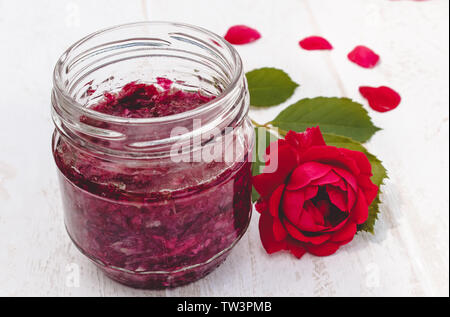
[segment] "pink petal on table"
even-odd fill
[[[332,45],[324,38],[319,36],[313,36],[305,38],[299,42],[300,47],[301,47],[306,50],[329,50],[333,49]]]
[[[377,87],[372,87],[364,86],[359,88],[361,95],[368,100],[370,107],[374,110],[380,112],[386,112],[395,109],[399,105],[401,101],[401,97],[397,92],[390,88],[385,86]]]
[[[261,34],[256,30],[250,27],[243,25],[237,25],[230,27],[225,36],[224,37],[229,43],[238,45],[247,44],[253,42],[257,40],[261,37]]]
[[[369,48],[365,46],[357,46],[347,55],[348,59],[358,65],[365,68],[372,68],[376,66],[379,61],[380,57],[379,55]]]

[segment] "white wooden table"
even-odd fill
[[[384,296],[449,295],[449,28],[449,0],[432,0],[424,2],[378,0],[281,0],[274,1],[228,0],[100,1],[0,0],[0,111],[0,295],[113,296],[254,296],[325,296],[329,295]],[[268,256],[260,245],[256,212],[247,233],[223,265],[203,280],[178,289],[163,291],[141,291],[122,286],[108,279],[76,250],[65,233],[55,166],[51,155],[50,140],[53,127],[50,117],[50,93],[52,85],[52,69],[58,57],[70,44],[88,33],[107,26],[148,19],[186,22],[202,26],[222,35],[233,24],[247,24],[258,29],[264,37],[255,44],[238,47],[247,71],[265,65],[284,69],[301,85],[290,102],[306,97],[325,96],[346,96],[364,103],[357,90],[359,85],[389,85],[401,93],[403,101],[397,110],[382,114],[369,110],[377,126],[384,128],[368,144],[369,149],[380,157],[389,171],[390,178],[384,188],[382,214],[377,224],[375,236],[363,233],[333,256],[322,258],[306,255],[300,261],[285,252]],[[365,70],[347,61],[346,53],[360,43],[375,49],[382,57],[381,65],[373,70]],[[333,43],[335,50],[331,52],[305,52],[297,44],[302,37],[314,34],[323,35]],[[269,120],[289,103],[271,109],[251,111],[252,117],[259,121]],[[72,279],[79,269],[79,281]]]

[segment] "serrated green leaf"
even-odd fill
[[[261,173],[261,169],[265,164],[263,156],[267,147],[269,146],[271,142],[276,141],[278,138],[267,130],[266,128],[260,127],[255,129],[255,133],[256,137],[255,146],[253,154],[255,156],[255,160],[252,164],[252,174],[253,176],[257,175]],[[252,201],[256,201],[260,196],[253,187],[252,190]],[[264,140],[261,139],[261,134],[265,135],[264,136]]]
[[[323,134],[324,139],[327,145],[333,146],[341,148],[345,148],[356,151],[360,151],[366,154],[367,157],[372,166],[372,171],[373,175],[371,179],[373,183],[379,187],[383,184],[385,179],[388,177],[387,172],[381,161],[376,157],[372,154],[367,151],[363,145],[358,142],[346,137],[329,134]],[[358,231],[366,231],[373,234],[374,232],[374,227],[375,223],[378,218],[379,206],[381,202],[380,197],[381,192],[379,188],[379,191],[375,199],[369,207],[369,213],[368,218],[365,223],[358,226]]]
[[[291,97],[298,85],[282,70],[274,68],[260,68],[246,73],[247,82],[250,95],[250,105],[258,107],[267,107],[280,104],[285,101],[290,97]]]
[[[345,136],[361,142],[369,140],[372,135],[380,129],[373,124],[367,112],[362,105],[347,98],[333,98],[320,97],[311,99],[303,99],[283,110],[271,123],[273,125],[285,130],[293,130],[299,132],[304,132],[308,127],[320,126],[322,132]]]

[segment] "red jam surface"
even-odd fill
[[[132,82],[127,84],[116,94],[104,93],[104,100],[90,108],[99,112],[115,116],[133,118],[146,118],[167,116],[192,110],[214,99],[216,96],[205,96],[198,92],[185,92],[181,90],[171,89],[172,81],[164,78],[158,78],[156,83],[163,88],[159,89],[154,85],[150,85],[143,83]]]
[[[65,223],[70,236],[78,248],[112,278],[127,285],[139,288],[159,288],[179,286],[196,280],[209,273],[223,261],[232,247],[244,233],[249,223],[251,208],[251,163],[246,160],[232,164],[213,162],[174,163],[169,161],[153,161],[136,165],[117,161],[113,162],[92,155],[87,151],[65,141],[64,137],[55,135],[54,156],[58,166],[65,210]],[[170,90],[170,86],[160,82],[161,90],[152,85],[129,83],[117,94],[106,94],[105,99],[91,108],[107,114],[129,117],[147,117],[167,115],[193,109],[213,98],[194,93]]]

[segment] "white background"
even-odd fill
[[[449,295],[449,1],[433,0],[422,2],[378,0],[225,0],[206,0],[48,1],[0,0],[0,233],[0,295],[172,296],[176,295],[263,296],[324,296],[331,295],[384,296]],[[51,155],[50,140],[53,127],[50,117],[50,96],[53,65],[59,56],[69,45],[83,36],[106,26],[149,19],[186,22],[205,27],[222,35],[232,24],[248,24],[262,32],[262,39],[250,45],[237,47],[247,71],[258,67],[271,66],[285,69],[300,86],[293,98],[283,105],[266,110],[251,110],[251,116],[258,121],[269,120],[287,105],[303,97],[330,96],[346,96],[364,103],[377,126],[383,128],[368,144],[368,149],[383,160],[391,178],[383,188],[382,218],[377,222],[375,236],[363,233],[333,256],[322,258],[306,255],[299,261],[286,252],[268,256],[261,246],[257,227],[258,215],[254,214],[249,230],[224,264],[203,280],[185,287],[164,291],[143,291],[127,288],[109,280],[76,250],[65,233],[55,166]],[[393,112],[379,113],[372,111],[358,93],[358,85],[388,85],[397,90],[403,97],[401,105]],[[373,70],[365,70],[349,62],[345,55],[359,43],[371,47],[382,56],[381,64]],[[336,48],[331,52],[307,52],[298,48],[298,40],[310,35],[324,35]],[[71,279],[79,268],[79,285]]]

